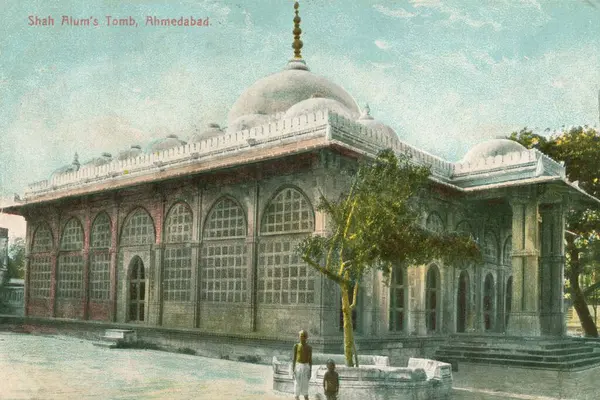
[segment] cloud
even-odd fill
[[[386,50],[391,48],[392,46],[393,45],[388,42],[383,40],[375,40],[375,44],[379,49]]]
[[[460,23],[477,29],[488,26],[498,31],[502,28],[501,24],[489,18],[475,18],[458,8],[452,7],[438,0],[411,0],[411,5],[416,8],[423,8],[433,10],[446,16],[445,19],[440,22],[449,25],[456,23]]]
[[[395,9],[391,9],[382,5],[378,4],[377,4],[373,6],[377,11],[384,15],[395,18],[404,18],[402,19],[412,18],[416,16],[417,14],[409,12],[402,8]]]

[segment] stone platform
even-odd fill
[[[571,338],[530,338],[454,335],[435,352],[435,359],[451,363],[459,368],[463,363],[476,364],[481,364],[562,371],[575,371],[588,369],[600,365],[600,343],[592,342]]]
[[[313,366],[312,373],[309,383],[309,394],[317,399],[326,399],[322,393],[322,384],[324,375],[327,370],[325,363],[329,359],[333,359],[336,363],[336,369],[340,378],[340,397],[347,400],[398,400],[402,399],[423,400],[450,399],[452,390],[452,373],[450,364],[443,363],[438,361],[425,359],[411,358],[407,367],[390,367],[388,357],[374,356],[359,356],[359,368],[345,366],[344,356],[329,354],[314,354],[313,359]],[[279,392],[293,393],[294,387],[291,371],[291,360],[273,357],[273,389]]]

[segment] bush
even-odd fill
[[[177,349],[177,353],[191,355],[195,355],[197,354],[195,350],[190,348],[184,347],[183,348],[179,348]]]

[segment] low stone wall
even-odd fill
[[[343,355],[319,354],[313,357],[313,366],[312,373],[309,383],[309,395],[317,399],[325,399],[322,387],[323,378],[327,369],[325,365],[326,360],[330,358],[336,362],[336,369],[340,378],[340,387],[339,396],[345,400],[398,400],[402,399],[419,400],[450,399],[452,387],[452,374],[451,365],[437,361],[425,359],[411,358],[407,367],[390,367],[388,357],[374,356],[359,356],[359,367],[345,367]],[[290,360],[273,357],[273,389],[280,392],[294,393],[294,383],[292,377]]]

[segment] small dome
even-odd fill
[[[289,118],[315,112],[318,110],[328,110],[349,119],[353,119],[351,111],[337,100],[320,97],[314,97],[298,103],[289,108],[285,114],[285,118]]]
[[[504,155],[517,152],[522,152],[528,150],[522,145],[515,141],[507,139],[491,139],[473,146],[465,155],[461,161],[463,162],[474,163],[483,158],[491,157],[499,155]]]
[[[261,114],[250,114],[248,115],[243,115],[233,121],[227,128],[227,132],[232,133],[262,125],[267,123],[270,119],[267,115]]]
[[[141,146],[137,145],[132,145],[129,149],[125,150],[119,152],[117,159],[121,161],[124,160],[131,158],[134,158],[142,154],[142,151]]]
[[[170,134],[165,138],[156,140],[152,142],[149,146],[149,152],[151,153],[158,152],[185,145],[187,143],[178,139],[177,135]]]
[[[228,125],[232,126],[234,121],[243,116],[258,114],[270,115],[287,110],[294,105],[304,100],[310,99],[314,94],[318,93],[320,97],[336,100],[348,109],[355,119],[359,116],[360,110],[356,102],[351,95],[338,85],[329,81],[325,78],[314,74],[308,70],[303,60],[293,60],[288,64],[286,69],[261,79],[256,82],[244,91],[234,104],[229,113]]]
[[[389,126],[381,122],[374,119],[370,114],[370,109],[368,105],[366,105],[360,117],[357,121],[360,124],[370,129],[381,133],[387,136],[391,141],[398,140],[398,136],[396,132]]]
[[[102,153],[100,157],[96,157],[89,160],[84,163],[83,162],[83,166],[99,166],[104,165],[111,162],[112,160],[112,155],[109,153]]]
[[[209,139],[224,134],[224,131],[220,128],[219,124],[213,123],[209,123],[205,129],[200,132],[195,133],[189,138],[189,143],[194,143],[199,142],[205,139]]]

